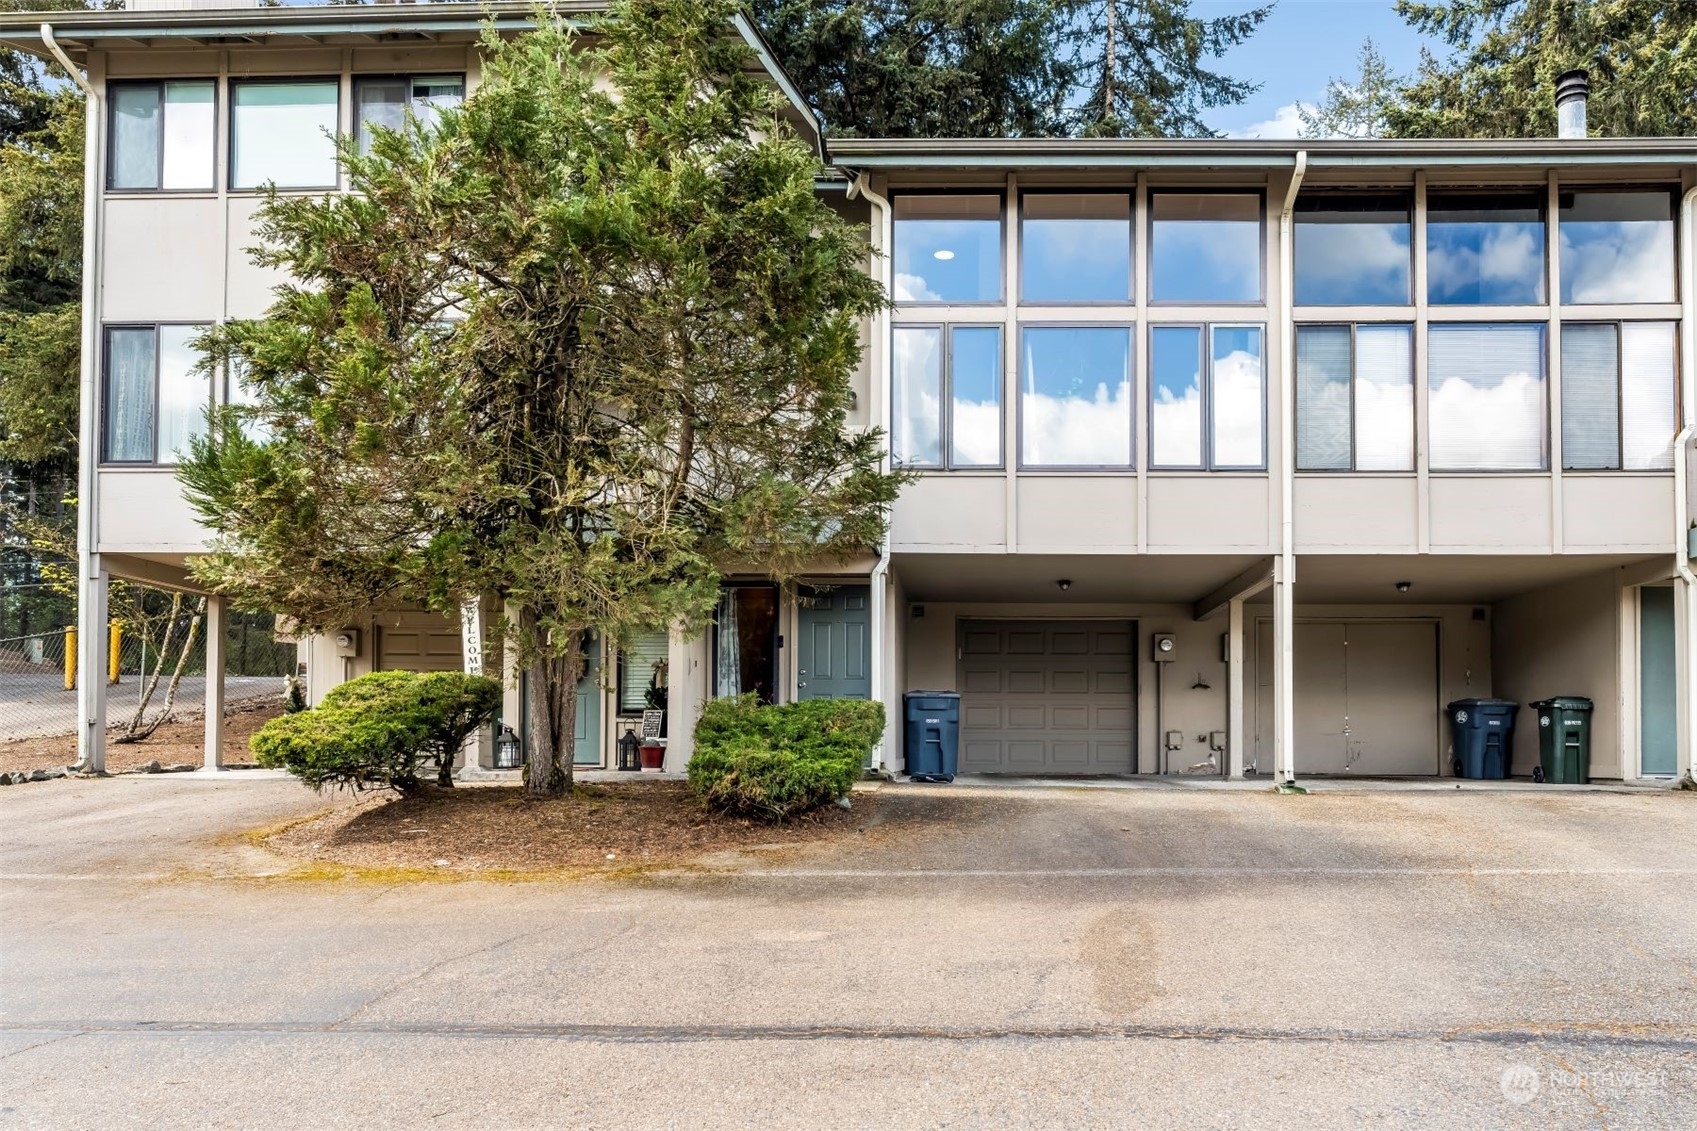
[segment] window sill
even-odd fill
[[[186,199],[217,199],[218,193],[215,187],[190,189],[124,189],[106,188],[103,195],[108,199],[153,199],[164,198],[181,200]]]

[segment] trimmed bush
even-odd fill
[[[393,672],[372,673],[332,689],[318,708],[285,715],[266,724],[249,742],[260,764],[287,769],[316,790],[328,785],[349,785],[356,789],[389,788],[406,793],[418,787],[421,767],[436,766],[438,785],[452,786],[452,764],[457,751],[471,734],[491,721],[501,705],[501,689],[497,680],[460,673]]]
[[[884,730],[883,704],[861,700],[811,700],[777,706],[759,706],[753,695],[711,701],[704,709],[695,729],[695,749],[688,770],[693,791],[711,807],[722,812],[779,821],[831,802],[848,792]]]

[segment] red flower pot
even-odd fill
[[[662,771],[665,751],[665,747],[657,743],[649,742],[643,744],[640,750],[641,767],[643,771],[651,770]]]

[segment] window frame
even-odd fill
[[[1138,217],[1137,194],[1134,187],[1103,186],[1094,188],[1052,188],[1046,186],[1019,190],[1019,213],[1017,227],[1019,258],[1016,302],[1020,307],[1061,308],[1100,308],[1133,307],[1138,305],[1139,291],[1137,248]],[[1123,299],[1033,299],[1026,296],[1026,200],[1032,196],[1124,196],[1127,201],[1126,235],[1128,259],[1127,282],[1127,297]]]
[[[364,152],[365,120],[359,116],[360,106],[360,87],[367,82],[402,81],[408,84],[407,110],[411,110],[413,99],[411,87],[419,78],[440,77],[457,77],[460,82],[460,94],[462,106],[467,96],[467,74],[463,71],[449,70],[436,71],[390,72],[362,72],[351,75],[350,89],[352,137],[357,151]]]
[[[1009,305],[1007,290],[1007,269],[1009,245],[1008,194],[1005,187],[979,189],[969,186],[956,188],[895,189],[889,193],[891,246],[889,250],[889,261],[894,272],[899,219],[895,215],[896,201],[904,197],[994,197],[998,202],[998,245],[997,296],[993,299],[959,300],[902,300],[890,297],[894,308],[934,308],[954,307],[998,308]]]
[[[1005,322],[980,320],[958,321],[895,322],[891,324],[891,357],[894,357],[893,339],[896,331],[906,329],[934,329],[939,331],[939,460],[937,464],[909,465],[896,462],[892,451],[892,465],[902,470],[920,473],[938,473],[1005,472],[1008,468],[1006,429],[1008,407],[1006,401],[1007,342]],[[972,464],[957,466],[954,460],[954,415],[953,332],[956,328],[975,329],[993,329],[997,331],[1001,366],[998,373],[1000,434],[998,438],[999,460],[994,464]],[[894,369],[892,365],[890,399],[894,403]]]
[[[1614,331],[1615,343],[1614,392],[1616,408],[1614,435],[1614,467],[1576,467],[1568,465],[1566,435],[1562,436],[1561,475],[1606,475],[1671,476],[1674,468],[1630,468],[1626,466],[1626,354],[1625,327],[1632,325],[1658,325],[1671,327],[1674,336],[1672,356],[1674,381],[1672,390],[1673,420],[1677,432],[1680,417],[1681,387],[1680,380],[1682,361],[1679,336],[1679,319],[1653,317],[1605,319],[1579,317],[1560,319],[1563,344],[1569,327],[1606,327]],[[1565,400],[1567,387],[1564,379],[1562,390],[1562,419],[1565,424],[1568,419]]]
[[[1417,296],[1418,305],[1440,313],[1430,320],[1435,323],[1468,321],[1464,318],[1449,316],[1448,311],[1487,310],[1533,311],[1552,306],[1552,297],[1559,299],[1559,265],[1551,262],[1550,248],[1551,224],[1547,180],[1529,183],[1427,186],[1423,197],[1424,235],[1419,252],[1425,276],[1425,294]],[[1521,195],[1535,201],[1542,232],[1537,244],[1541,267],[1540,280],[1543,297],[1525,302],[1462,302],[1437,300],[1433,297],[1431,264],[1433,230],[1446,224],[1433,220],[1434,201],[1447,197],[1488,198],[1494,193],[1512,198]],[[1482,319],[1492,324],[1528,321],[1528,319],[1511,317]],[[1559,230],[1556,250],[1559,257]],[[1411,277],[1411,292],[1415,284]]]
[[[176,468],[177,462],[161,462],[159,448],[161,376],[162,353],[159,338],[160,329],[168,327],[198,327],[210,329],[216,324],[208,321],[180,320],[168,320],[157,322],[123,322],[103,323],[101,327],[100,422],[98,466],[126,469],[157,468]],[[110,458],[111,370],[111,331],[149,330],[153,336],[153,356],[151,392],[153,411],[153,424],[150,437],[150,458],[143,460],[118,460]],[[219,407],[218,394],[221,383],[215,375],[207,374],[206,411],[212,411]]]
[[[1393,186],[1383,190],[1322,188],[1299,194],[1292,212],[1291,264],[1292,306],[1296,308],[1320,310],[1364,307],[1368,306],[1392,310],[1413,310],[1416,304],[1415,283],[1417,252],[1415,234],[1416,194],[1412,188]],[[1365,303],[1361,302],[1303,303],[1297,300],[1299,257],[1297,250],[1296,232],[1301,225],[1301,207],[1303,203],[1328,200],[1394,199],[1406,202],[1408,238],[1407,277],[1408,297],[1400,303]]]
[[[228,155],[226,185],[228,193],[258,195],[265,193],[263,185],[243,187],[236,184],[236,123],[236,90],[243,87],[282,86],[331,83],[336,89],[336,128],[334,140],[339,141],[344,135],[342,129],[344,105],[343,73],[325,74],[247,76],[228,79],[227,96],[230,104],[226,140]],[[340,191],[344,177],[339,155],[336,161],[336,175],[332,184],[276,186],[276,191],[281,194]]]
[[[1547,318],[1515,318],[1454,319],[1439,317],[1425,322],[1425,342],[1417,342],[1416,349],[1423,349],[1425,394],[1426,474],[1430,476],[1463,475],[1548,476],[1552,474],[1552,452],[1554,441],[1552,433],[1552,344],[1551,321]],[[1543,394],[1542,440],[1540,465],[1534,468],[1438,467],[1433,465],[1432,460],[1436,444],[1432,437],[1432,414],[1431,335],[1434,330],[1477,327],[1534,327],[1540,331],[1540,375]],[[1417,364],[1416,383],[1422,381]],[[1417,398],[1417,427],[1420,409]]]
[[[1152,322],[1149,327],[1148,351],[1150,372],[1148,379],[1147,436],[1149,459],[1148,470],[1152,472],[1201,473],[1264,473],[1270,470],[1269,416],[1270,412],[1268,352],[1269,338],[1269,323],[1228,319],[1216,321],[1203,319]],[[1216,462],[1214,448],[1214,333],[1215,329],[1252,329],[1260,331],[1261,431],[1262,460],[1258,465],[1220,464]],[[1162,328],[1199,329],[1201,350],[1199,372],[1201,377],[1200,428],[1200,463],[1191,465],[1155,464],[1155,416],[1153,405],[1156,389],[1154,377],[1155,331]]]
[[[1305,328],[1346,328],[1349,332],[1349,371],[1348,375],[1350,466],[1346,468],[1306,468],[1300,465],[1300,444],[1296,439],[1300,432],[1302,402],[1298,375],[1294,363],[1292,371],[1292,413],[1296,427],[1293,431],[1293,469],[1298,475],[1346,475],[1413,476],[1418,473],[1418,408],[1411,404],[1409,441],[1412,466],[1402,470],[1380,469],[1362,470],[1359,466],[1357,387],[1358,329],[1363,326],[1407,328],[1410,344],[1410,394],[1414,393],[1419,367],[1417,325],[1411,320],[1385,319],[1346,322],[1333,320],[1298,321],[1292,324],[1292,341],[1294,346]]]
[[[1144,222],[1145,242],[1148,252],[1145,261],[1145,304],[1152,307],[1184,308],[1215,307],[1244,309],[1263,308],[1268,305],[1270,256],[1268,246],[1268,202],[1266,189],[1260,187],[1209,186],[1160,186],[1150,186],[1145,196],[1146,201]],[[1254,196],[1258,203],[1258,251],[1257,298],[1248,300],[1197,299],[1161,299],[1157,297],[1155,260],[1156,246],[1154,234],[1156,197],[1165,196]]]
[[[1137,427],[1137,322],[1133,319],[1122,321],[1022,321],[1018,323],[1016,344],[1019,352],[1015,382],[1017,399],[1015,436],[1016,458],[1013,465],[1019,473],[1082,472],[1134,473],[1138,466]],[[1130,379],[1130,393],[1128,398],[1130,450],[1126,464],[1047,464],[1029,465],[1024,462],[1025,417],[1024,410],[1024,380],[1025,336],[1028,329],[1113,329],[1126,331],[1128,375]],[[1007,462],[1004,452],[1004,468]]]
[[[224,107],[218,75],[191,75],[167,78],[110,80],[104,85],[103,98],[107,105],[105,120],[106,137],[104,147],[104,193],[111,195],[151,195],[208,196],[218,192],[217,162],[218,156],[218,140],[223,129]],[[199,83],[212,86],[213,118],[212,143],[208,156],[207,185],[202,188],[163,188],[166,132],[164,128],[165,87],[171,83]],[[116,102],[111,96],[114,89],[135,89],[152,88],[158,90],[160,113],[157,150],[159,185],[154,187],[118,187],[113,184],[117,163],[116,130],[114,120],[117,111]]]

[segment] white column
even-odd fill
[[[1246,752],[1248,745],[1245,729],[1244,676],[1245,647],[1244,634],[1244,601],[1240,598],[1229,601],[1227,661],[1228,675],[1227,775],[1235,780],[1243,776]]]
[[[1680,578],[1675,583],[1676,687],[1681,689],[1676,706],[1676,778],[1693,778],[1697,760],[1697,593],[1690,582]],[[1681,547],[1676,552],[1683,553],[1685,548]]]
[[[1273,595],[1274,706],[1274,745],[1273,753],[1275,785],[1294,783],[1294,571],[1290,566],[1291,557],[1281,556],[1275,560]]]
[[[79,575],[77,675],[78,767],[87,773],[103,773],[106,724],[106,692],[109,661],[108,594],[110,575],[103,568],[98,554],[85,554]]]
[[[205,658],[205,729],[203,770],[215,772],[221,770],[224,732],[225,684],[226,665],[225,644],[226,602],[222,596],[208,595],[206,603],[204,626],[206,643]]]

